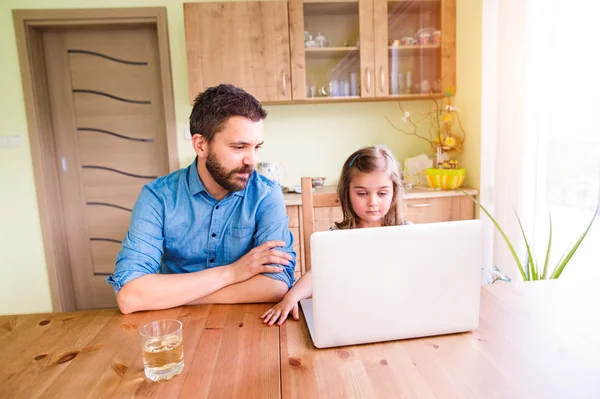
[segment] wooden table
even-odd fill
[[[258,317],[270,305],[205,305],[123,315],[114,309],[55,314],[0,316],[0,398],[56,397],[65,398],[131,397],[135,396],[165,398],[181,397],[300,398],[324,397],[409,398],[600,398],[600,293],[593,284],[573,286],[557,281],[520,284],[498,284],[482,287],[481,320],[478,330],[470,333],[319,350],[313,347],[304,321],[286,323],[282,328],[265,327]],[[170,381],[152,382],[144,378],[138,327],[146,322],[160,318],[177,318],[184,323],[185,368],[183,374]]]

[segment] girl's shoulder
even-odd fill
[[[404,225],[413,225],[414,223],[408,220],[405,220],[404,223]]]
[[[338,228],[337,225],[334,224],[334,225],[329,228],[329,231],[335,231],[340,229]]]

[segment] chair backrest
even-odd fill
[[[315,208],[332,208],[337,207],[341,210],[340,202],[336,191],[328,191],[325,189],[316,190],[313,194],[312,187],[312,179],[309,177],[302,177],[301,182],[302,218],[303,226],[304,267],[303,273],[311,269],[311,259],[310,236],[316,231],[315,212]],[[338,217],[331,220],[340,219]]]

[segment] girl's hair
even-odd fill
[[[383,226],[404,225],[405,221],[402,214],[402,176],[399,170],[398,162],[387,147],[383,145],[377,145],[360,149],[349,156],[343,166],[340,178],[337,187],[337,193],[342,207],[343,215],[343,221],[335,224],[338,229],[352,229],[357,227],[358,216],[353,209],[350,200],[350,185],[352,180],[357,173],[369,173],[379,171],[386,172],[392,182],[393,190],[393,196],[389,211],[383,218]]]

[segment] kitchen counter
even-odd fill
[[[465,187],[455,190],[448,190],[434,189],[424,186],[418,186],[405,190],[403,199],[407,200],[414,199],[430,198],[459,196],[464,195],[462,192],[463,190],[471,195],[478,195],[478,190],[476,189]],[[286,193],[284,196],[286,206],[296,206],[301,205],[301,194],[297,193]],[[324,187],[316,189],[316,192],[336,192],[336,186],[324,186]]]

